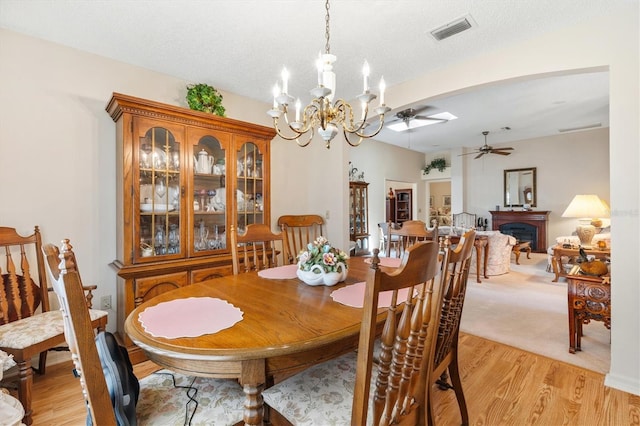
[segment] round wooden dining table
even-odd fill
[[[346,281],[331,287],[307,285],[297,278],[289,279],[264,279],[254,272],[216,278],[164,293],[142,304],[132,311],[125,323],[125,330],[134,343],[138,345],[152,361],[166,368],[196,376],[238,379],[245,392],[244,421],[246,425],[259,425],[263,423],[262,388],[273,381],[357,348],[363,310],[335,302],[330,294],[335,290],[353,283],[365,281],[370,265],[361,256],[349,259],[349,272]],[[166,338],[157,337],[146,331],[138,316],[146,309],[164,302],[192,297],[209,297],[222,299],[242,311],[242,319],[230,327],[215,333],[191,337]],[[379,328],[384,319],[381,314]]]

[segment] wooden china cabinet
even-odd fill
[[[395,204],[395,222],[400,224],[406,221],[412,220],[412,189],[396,189],[395,192],[396,197]]]
[[[276,132],[271,128],[115,93],[106,108],[116,124],[117,148],[117,230],[117,257],[111,265],[117,270],[117,330],[120,339],[127,347],[135,363],[145,358],[124,333],[124,320],[135,307],[158,294],[210,278],[232,273],[229,228],[234,223],[240,232],[250,223],[270,223],[270,143]]]
[[[350,240],[359,243],[359,247],[368,249],[368,239],[369,235],[368,230],[368,183],[364,182],[357,182],[353,181],[349,183],[350,194],[349,199],[349,212]]]

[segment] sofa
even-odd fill
[[[511,256],[513,248],[516,243],[516,238],[509,235],[503,234],[499,231],[476,231],[476,236],[487,236],[489,248],[487,263],[487,270],[485,275],[489,276],[493,276],[505,274],[510,271]],[[439,235],[443,236],[452,233],[460,236],[464,231],[463,229],[449,226],[443,226],[439,228]],[[472,257],[472,261],[470,269],[470,274],[475,275],[477,259],[476,260],[475,249]]]

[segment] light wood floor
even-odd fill
[[[603,375],[470,335],[461,335],[460,369],[472,425],[546,425],[553,426],[562,425],[597,426],[640,425],[640,397],[605,387]],[[79,382],[71,373],[72,366],[70,361],[48,367],[46,376],[35,376],[33,391],[34,425],[84,425],[86,415]],[[436,390],[437,398],[438,425],[460,425],[460,417],[453,392]],[[149,361],[135,366],[136,375],[142,377],[158,368]]]

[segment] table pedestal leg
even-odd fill
[[[263,414],[264,410],[263,403],[263,398],[261,393],[266,379],[265,364],[265,359],[247,360],[242,363],[241,383],[245,394],[244,411],[243,417],[245,425],[258,426],[263,426]]]

